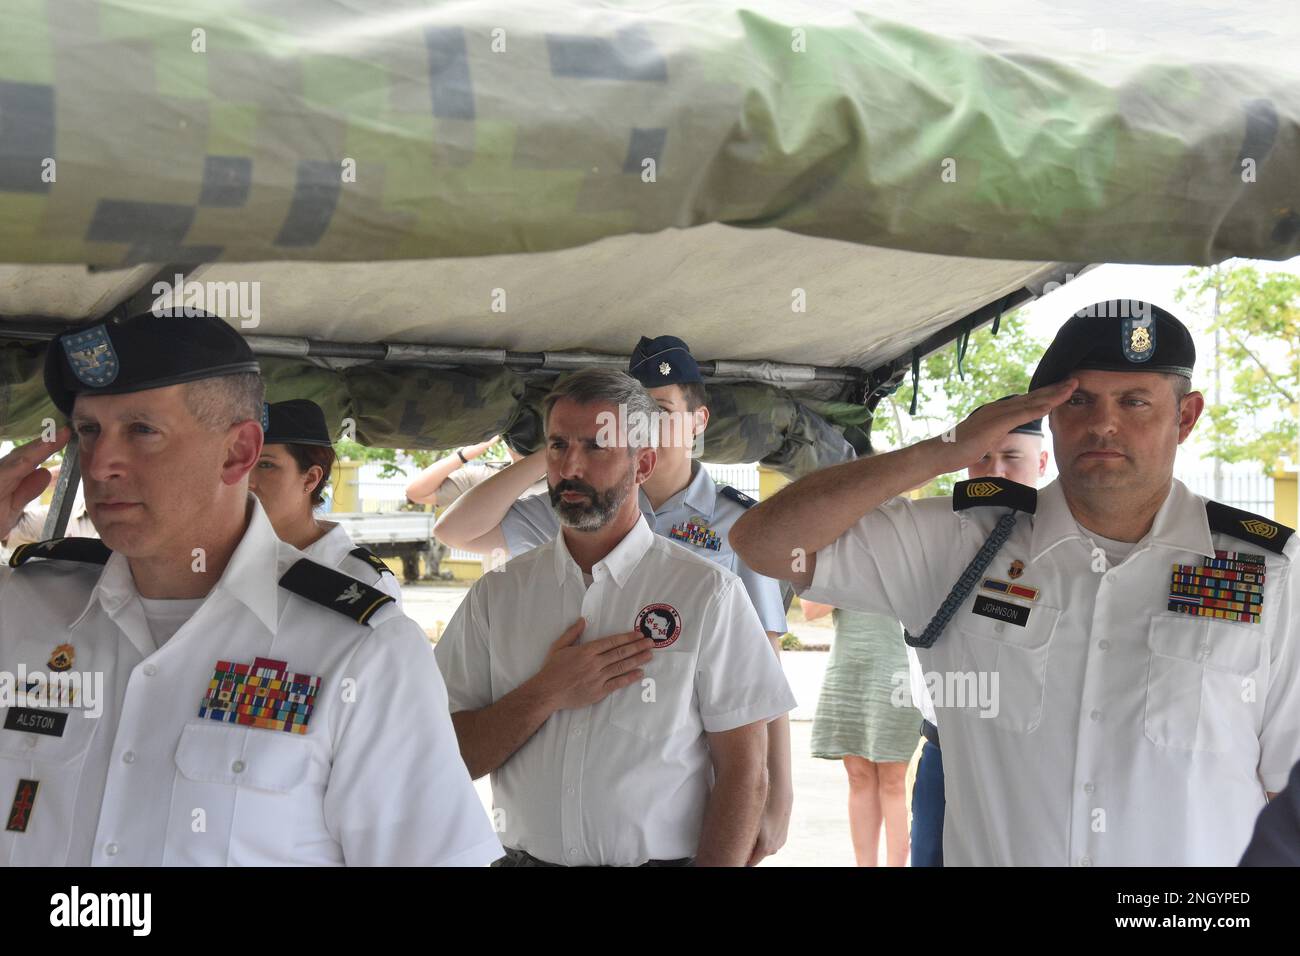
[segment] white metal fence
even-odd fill
[[[1274,517],[1274,479],[1261,471],[1256,464],[1226,464],[1221,467],[1220,480],[1216,483],[1213,467],[1199,461],[1195,469],[1176,472],[1176,477],[1183,481],[1192,491],[1230,506],[1255,513],[1271,519]]]

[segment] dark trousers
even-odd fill
[[[923,747],[913,788],[912,802],[911,865],[915,867],[943,867],[943,829],[945,806],[943,768],[940,747],[927,738]]]

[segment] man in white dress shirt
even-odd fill
[[[766,799],[766,724],[795,706],[784,675],[739,577],[722,567],[652,532],[638,506],[637,490],[654,468],[653,433],[637,425],[654,422],[659,408],[638,382],[620,371],[588,369],[563,381],[546,401],[547,478],[562,528],[553,540],[518,557],[476,582],[436,648],[463,754],[473,776],[492,773],[494,801],[509,865],[744,865],[750,857]]]
[[[950,435],[814,473],[750,511],[732,530],[733,545],[759,573],[785,575],[817,601],[897,615],[927,670],[945,676],[945,706],[941,710],[946,800],[944,865],[1233,865],[1240,858],[1267,797],[1282,788],[1300,752],[1300,538],[1276,522],[1203,499],[1171,477],[1177,448],[1190,434],[1204,406],[1203,396],[1189,389],[1195,351],[1189,331],[1172,315],[1148,303],[1114,299],[1082,310],[1064,324],[1036,369],[1028,395],[980,407]],[[897,499],[907,488],[974,463],[1019,424],[1048,413],[1061,477],[1040,492],[993,477],[960,483],[952,499]]]
[[[942,847],[944,823],[944,779],[937,714],[916,649],[908,645],[909,680],[913,701],[923,716],[921,732],[925,739],[912,792],[911,863],[912,867],[939,867],[943,865]],[[967,468],[967,478],[1001,477],[1020,484],[1036,488],[1046,469],[1049,453],[1042,448],[1043,435],[1040,417],[1015,428],[978,461]]]
[[[24,545],[0,574],[0,798],[8,809],[0,843],[0,865],[483,865],[500,856],[500,847],[459,756],[441,678],[423,633],[384,593],[314,562],[280,539],[246,484],[262,445],[260,376],[248,344],[220,318],[144,316],[64,333],[48,346],[45,384],[58,410],[70,416],[79,446],[87,504],[103,541],[72,538]],[[49,480],[36,466],[66,442],[65,431],[55,443],[32,442],[0,460],[0,533]]]

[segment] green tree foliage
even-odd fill
[[[417,473],[436,461],[457,452],[455,448],[436,451],[415,449],[408,450],[370,447],[344,438],[334,445],[340,459],[382,464],[379,478],[385,479],[400,475],[413,479]],[[482,461],[508,460],[508,455],[503,441],[498,441],[481,456]]]
[[[1208,429],[1201,428],[1214,456],[1228,462],[1258,462],[1267,473],[1284,457],[1297,457],[1297,403],[1300,399],[1300,276],[1282,272],[1261,272],[1249,265],[1192,269],[1176,294],[1177,299],[1209,318],[1208,329],[1217,333],[1221,400],[1216,403],[1210,378],[1196,384],[1206,393]],[[1218,316],[1214,315],[1217,296]]]
[[[1024,393],[1045,345],[1029,335],[1019,312],[1013,311],[1004,316],[997,335],[993,335],[989,325],[972,332],[958,372],[958,344],[951,344],[922,360],[916,417],[908,415],[913,393],[910,375],[894,394],[883,399],[877,407],[872,439],[881,450],[898,448],[940,433],[959,422],[981,405],[1007,395]],[[960,475],[945,475],[935,479],[922,490],[922,496],[949,494]]]

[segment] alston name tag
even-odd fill
[[[3,729],[59,737],[63,737],[69,713],[34,708],[12,707],[7,711]]]

